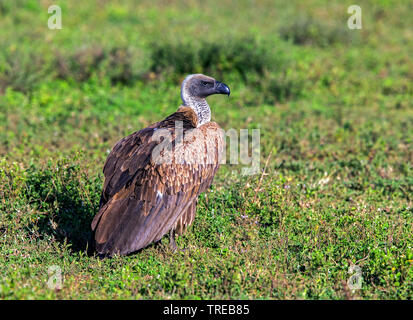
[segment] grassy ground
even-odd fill
[[[0,2],[0,298],[5,299],[230,299],[412,299],[413,293],[413,191],[412,159],[413,115],[413,36],[412,3],[405,1],[361,1],[363,30],[348,30],[347,4],[340,1],[183,1],[178,4],[167,1],[87,1],[81,2],[20,0]],[[238,165],[222,165],[211,191],[202,195],[195,222],[188,233],[177,241],[178,246],[187,250],[171,253],[167,238],[135,255],[102,260],[87,254],[90,223],[97,210],[103,176],[101,170],[108,152],[115,142],[124,136],[164,117],[176,110],[180,102],[179,85],[186,73],[203,72],[227,83],[233,91],[230,100],[220,96],[208,99],[215,119],[224,129],[261,129],[261,173],[253,176],[241,176]],[[62,7],[63,30],[47,29],[48,6],[57,3]],[[62,269],[63,284],[60,290],[48,289],[48,268],[55,265]],[[361,290],[351,290],[347,284],[351,265],[360,266],[363,280]]]

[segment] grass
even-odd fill
[[[347,30],[347,4],[336,1],[261,1],[255,5],[248,1],[239,1],[236,10],[230,0],[172,3],[165,1],[90,1],[81,3],[21,0],[0,4],[0,102],[0,299],[412,299],[413,287],[413,177],[412,163],[413,111],[413,78],[411,5],[400,1],[359,1],[363,11],[363,30]],[[89,252],[90,222],[97,211],[103,178],[101,171],[108,152],[117,140],[172,113],[180,105],[179,86],[186,73],[203,72],[229,84],[232,93],[230,100],[220,96],[209,98],[214,120],[225,129],[261,129],[261,172],[252,176],[240,175],[241,165],[222,165],[210,191],[201,195],[194,224],[176,243],[187,250],[171,253],[167,237],[135,255],[101,260]],[[47,7],[59,3],[63,13],[63,30],[47,30]],[[62,269],[63,286],[53,291],[47,287],[49,267],[57,265]],[[351,265],[359,265],[363,279],[361,290],[351,290],[347,284]]]

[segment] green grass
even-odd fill
[[[0,299],[413,299],[413,167],[413,58],[412,4],[401,1],[358,1],[362,8],[363,30],[347,30],[347,4],[337,1],[261,1],[255,5],[249,1],[191,1],[174,4],[168,1],[90,1],[84,2],[19,0],[0,2],[0,242]],[[179,84],[187,73],[204,72],[230,85],[231,99],[218,96],[209,99],[214,119],[225,129],[261,129],[261,172],[253,176],[241,176],[240,165],[222,165],[210,191],[201,196],[194,225],[176,244],[186,250],[171,253],[167,237],[135,255],[101,260],[89,253],[90,223],[97,211],[103,179],[101,171],[108,152],[117,140],[172,113],[180,105]],[[47,6],[58,3],[63,9],[63,30],[47,30]],[[48,268],[54,265],[61,267],[64,281],[61,290],[48,289]],[[362,289],[352,291],[347,285],[349,267],[355,264],[362,268]]]

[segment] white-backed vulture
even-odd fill
[[[117,142],[109,154],[103,169],[105,179],[101,196],[99,211],[94,218],[91,226],[93,231],[95,248],[98,254],[108,256],[116,254],[125,255],[143,248],[154,242],[158,241],[169,231],[171,247],[176,250],[175,233],[181,235],[194,220],[198,196],[210,186],[220,164],[224,143],[222,131],[216,122],[211,122],[211,111],[205,97],[214,94],[231,94],[228,86],[210,77],[200,74],[186,76],[181,87],[181,96],[183,104],[177,111],[165,119],[126,137]]]

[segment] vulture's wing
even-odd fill
[[[223,140],[222,131],[217,124],[211,122],[194,129],[189,121],[185,122],[188,118],[177,112],[163,121],[135,133],[119,141],[109,155],[104,167],[105,180],[101,200],[101,208],[92,223],[97,251],[104,254],[126,254],[144,247],[155,241],[159,240],[174,226],[179,234],[193,219],[197,197],[210,186],[220,163],[223,147]],[[184,136],[177,134],[173,119],[183,120],[183,128]]]

